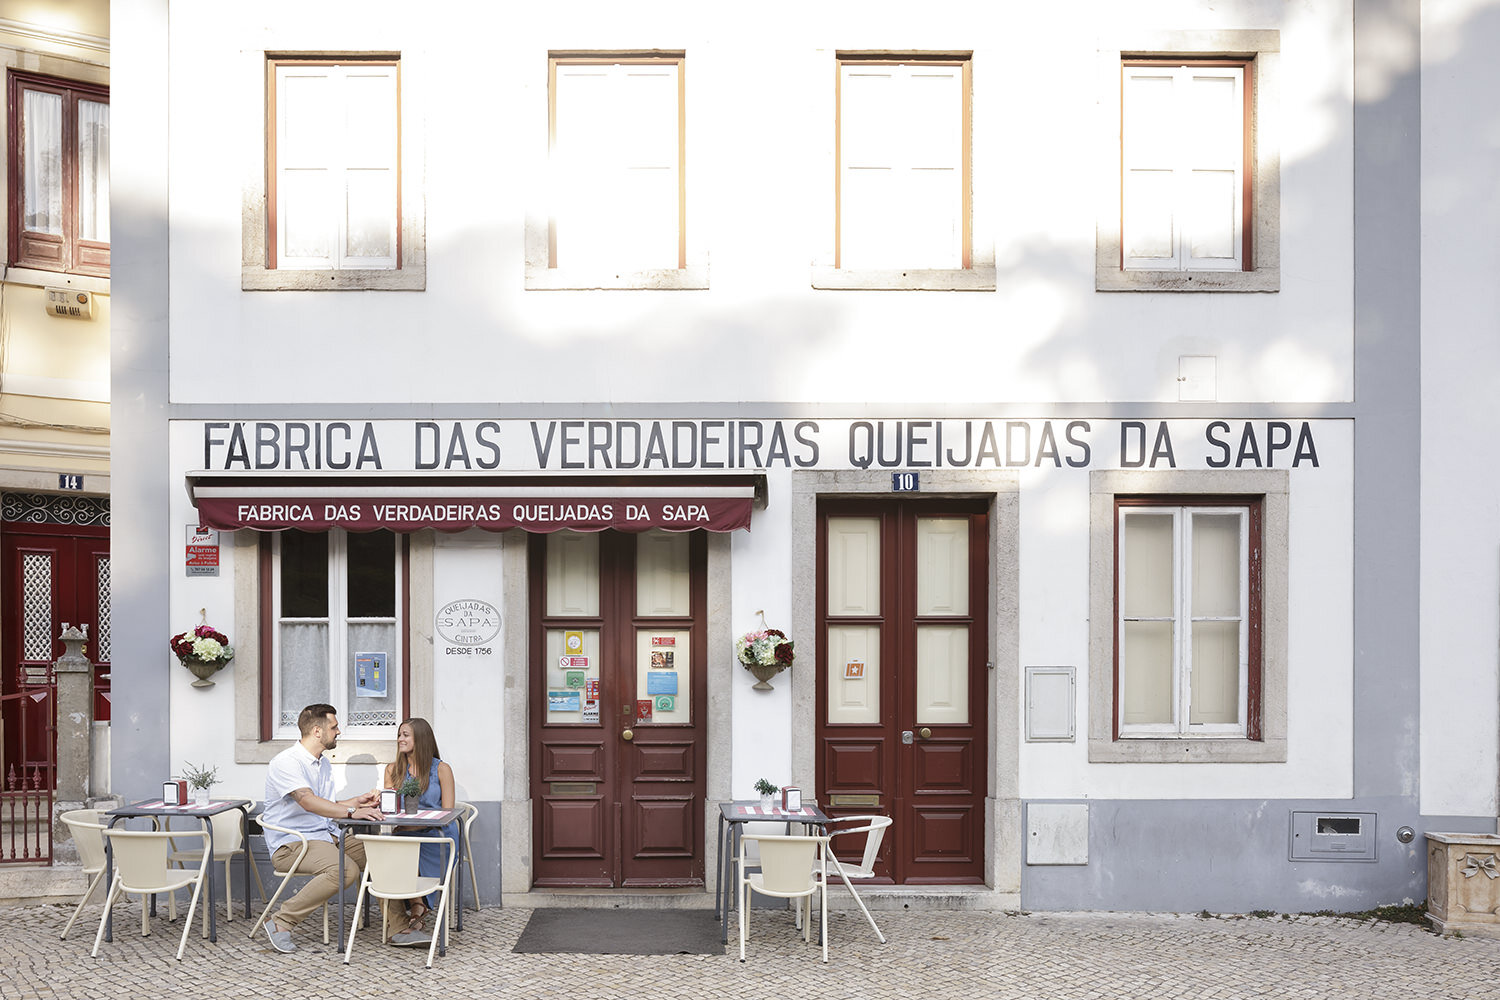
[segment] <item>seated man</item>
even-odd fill
[[[340,730],[333,705],[315,704],[302,709],[298,721],[301,740],[277,755],[270,763],[266,779],[263,821],[303,833],[309,838],[308,850],[298,867],[300,872],[314,875],[298,893],[286,901],[264,924],[270,943],[280,952],[294,951],[290,930],[338,891],[338,829],[332,818],[384,819],[378,808],[378,792],[372,791],[346,800],[333,800],[334,786],[330,761],[323,751],[335,748]],[[298,838],[266,828],[265,837],[275,865],[280,869],[288,868],[300,846]],[[344,887],[354,886],[365,864],[364,844],[356,839],[347,844]]]

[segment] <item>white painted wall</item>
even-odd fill
[[[1500,175],[1500,111],[1492,101],[1473,98],[1500,90],[1500,69],[1492,55],[1500,34],[1500,5],[1492,0],[1425,0],[1422,6],[1422,207],[1423,213],[1421,547],[1421,812],[1431,815],[1494,815],[1497,809],[1497,708],[1500,692],[1500,475],[1495,462],[1495,427],[1500,424],[1500,340],[1496,317],[1500,315],[1500,248],[1494,238],[1500,215],[1495,178]]]
[[[873,400],[1175,401],[1179,354],[1216,355],[1221,401],[1346,401],[1352,394],[1349,4],[1282,4],[1278,1],[971,5],[962,16],[918,20],[906,5],[804,6],[794,18],[733,16],[714,5],[658,4],[649,18],[638,8],[590,1],[518,18],[507,4],[436,3],[418,20],[401,4],[373,1],[353,20],[340,8],[277,0],[261,5],[179,4],[172,7],[172,397],[174,402],[571,401],[821,400],[854,405]],[[1098,38],[1125,27],[1279,29],[1286,75],[1281,91],[1281,292],[1207,296],[1093,293],[1097,142],[1113,111],[1098,102]],[[241,293],[239,275],[242,183],[262,170],[263,50],[401,50],[405,85],[423,92],[428,291],[424,293]],[[547,134],[546,55],[549,49],[685,48],[687,53],[690,244],[706,243],[712,266],[709,292],[558,293],[522,290],[523,220],[540,209]],[[835,49],[973,49],[975,232],[991,234],[1000,266],[997,292],[914,294],[813,291],[809,266],[831,243],[833,63]],[[484,51],[455,59],[455,39],[480,40]],[[731,359],[765,362],[752,379]]]

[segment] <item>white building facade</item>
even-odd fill
[[[1416,4],[968,6],[915,22],[895,4],[747,22],[691,5],[592,6],[519,17],[503,5],[441,4],[421,20],[376,2],[356,20],[303,3],[238,8],[141,0],[114,23],[123,154],[114,174],[120,286],[114,328],[115,791],[144,794],[188,760],[219,764],[228,791],[255,799],[303,704],[334,703],[346,732],[334,757],[341,788],[375,787],[401,718],[428,717],[478,824],[480,893],[521,903],[570,886],[615,893],[712,885],[718,802],[749,797],[756,778],[799,786],[834,813],[895,816],[880,868],[892,894],[995,909],[1354,909],[1424,896],[1424,829],[1493,830],[1497,787],[1496,514],[1484,462],[1465,465],[1471,517],[1449,518],[1447,469],[1473,446],[1458,414],[1493,381],[1494,359],[1471,356],[1471,299],[1431,288],[1424,252],[1483,266],[1418,220],[1436,198],[1454,227],[1484,230],[1426,164],[1437,155],[1462,193],[1484,170],[1452,167],[1467,124],[1445,103],[1431,149],[1422,58],[1462,71],[1464,55],[1420,46],[1460,34],[1467,7]],[[232,637],[236,659],[204,688],[170,658],[166,638],[203,620]],[[764,688],[734,660],[734,639],[769,624],[796,640],[796,662]],[[485,58],[459,58],[456,39],[484,39]]]

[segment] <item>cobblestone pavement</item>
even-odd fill
[[[1418,1000],[1500,998],[1500,941],[1452,936],[1441,938],[1420,927],[1328,917],[1206,917],[1150,914],[1012,914],[959,911],[877,914],[889,943],[879,944],[857,912],[830,914],[831,963],[822,966],[816,947],[804,945],[789,912],[755,913],[748,964],[740,965],[734,942],[719,956],[517,955],[511,951],[531,912],[525,909],[470,911],[449,952],[424,973],[425,950],[379,946],[377,928],[360,931],[349,967],[336,946],[322,945],[315,916],[295,932],[296,954],[278,955],[263,938],[247,940],[249,921],[220,922],[218,944],[190,935],[182,964],[173,959],[181,926],[158,918],[149,937],[140,937],[136,903],[116,911],[115,942],[102,944],[98,959],[89,956],[100,908],[90,905],[66,942],[57,939],[71,908],[45,904],[5,910],[7,931],[0,935],[0,997],[57,1000],[151,1000],[168,997],[389,997],[406,991],[405,982],[429,995],[456,998],[736,998],[749,996],[942,998],[948,1000],[1168,998],[1338,998]]]

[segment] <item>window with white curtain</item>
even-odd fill
[[[109,91],[105,86],[12,71],[9,76],[10,146],[9,168],[10,204],[21,209],[10,218],[9,262],[14,266],[108,277],[110,258],[109,199],[110,155],[110,122]]]
[[[621,56],[616,55],[551,56],[548,267],[603,271],[639,271],[680,269],[688,266],[684,174],[684,59],[681,55]]]
[[[392,270],[400,267],[400,196],[399,61],[389,58],[330,61],[288,58],[271,60],[274,141],[270,145],[268,206],[274,237],[268,241],[269,268],[289,270]]]
[[[297,738],[296,719],[304,705],[322,702],[336,705],[344,732],[351,738],[375,738],[392,733],[404,714],[404,612],[401,599],[405,548],[400,537],[385,531],[354,533],[338,530],[317,533],[286,530],[270,536],[272,623],[270,666],[274,738]],[[384,654],[384,677],[367,676],[362,686],[357,661],[377,662],[371,654]]]
[[[1122,209],[1123,268],[1132,270],[1244,270],[1247,259],[1245,213],[1250,201],[1247,187],[1252,174],[1247,161],[1246,123],[1251,114],[1247,100],[1251,63],[1149,61],[1144,63],[1127,62],[1122,69]]]
[[[969,59],[840,58],[838,67],[837,220],[835,266],[841,268],[890,269],[958,269],[970,267],[968,122],[969,116]]]
[[[1250,505],[1195,505],[1123,500],[1118,505],[1116,543],[1117,588],[1116,603],[1117,724],[1120,737],[1247,736],[1253,708],[1252,661],[1252,580],[1258,575]]]

